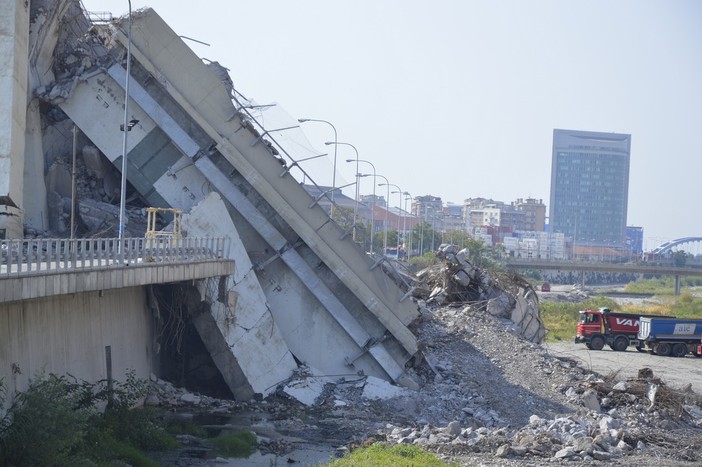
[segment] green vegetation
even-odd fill
[[[410,265],[415,266],[417,270],[423,269],[439,262],[434,252],[428,252],[421,256],[415,256],[410,258],[409,261]]]
[[[0,465],[49,465],[56,466],[109,464],[116,460],[137,466],[154,466],[159,465],[148,458],[144,451],[169,449],[177,447],[177,441],[162,428],[159,415],[154,409],[133,408],[146,393],[146,382],[138,380],[131,371],[124,382],[111,385],[104,381],[93,384],[83,382],[79,383],[54,375],[35,377],[26,391],[16,394],[0,423]],[[0,394],[0,405],[4,406],[6,395],[3,385]],[[97,406],[105,406],[104,412],[99,412]]]
[[[452,231],[443,234],[442,241],[453,244],[460,250],[465,248],[468,249],[468,261],[475,266],[485,269],[494,270],[504,270],[504,264],[497,259],[497,256],[502,254],[501,250],[493,251],[487,248],[482,240],[475,239],[460,231]],[[419,269],[425,268],[438,262],[435,251],[426,251],[427,247],[425,245],[425,253],[421,256],[415,256],[410,258],[409,263]],[[435,242],[436,250],[441,243]],[[415,227],[415,234],[418,234],[418,227]],[[431,240],[428,244],[431,245]]]
[[[625,292],[632,293],[646,293],[658,295],[674,295],[674,278],[669,276],[664,277],[647,279],[642,279],[629,283],[625,288]],[[702,285],[702,278],[694,277],[687,277],[685,278],[681,278],[681,288],[688,288]]]
[[[383,443],[376,443],[367,447],[355,449],[343,458],[330,462],[327,466],[336,467],[433,467],[456,466],[459,464],[453,463],[449,464],[438,458],[435,454],[425,451],[414,445],[406,445],[400,444],[391,446]]]
[[[244,458],[248,457],[254,452],[257,441],[256,437],[253,433],[246,431],[239,432],[224,433],[212,439],[212,443],[217,447],[219,452],[224,455],[230,457]]]

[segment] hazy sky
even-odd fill
[[[209,43],[210,47],[187,41],[199,56],[218,61],[229,70],[238,91],[260,104],[275,103],[295,118],[327,119],[336,126],[339,141],[351,143],[391,182],[414,196],[430,194],[460,205],[466,197],[487,197],[507,202],[529,197],[541,199],[549,206],[552,135],[555,128],[632,134],[628,224],[645,227],[645,248],[679,237],[702,236],[702,143],[702,2],[695,0],[625,0],[613,1],[437,0],[432,2],[408,0],[270,0],[242,1],[206,0],[175,2],[171,0],[132,0],[132,10],[150,6],[179,34]],[[309,141],[321,152],[332,152],[322,143],[334,139],[330,126],[306,122],[302,128]],[[83,0],[88,11],[108,11],[118,16],[128,12],[127,0]],[[355,157],[352,148],[339,146],[337,186],[353,181],[354,167],[343,160]],[[361,194],[372,193],[372,181],[362,178]],[[397,206],[400,198],[391,194],[390,203]],[[331,185],[331,169],[328,178],[316,183]]]

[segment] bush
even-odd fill
[[[52,374],[47,377],[40,376],[31,381],[27,391],[18,393],[5,415],[0,421],[0,465],[50,465],[55,466],[89,464],[121,460],[133,465],[147,466],[154,465],[141,450],[158,450],[177,447],[177,441],[163,429],[157,412],[152,409],[132,408],[146,394],[146,383],[136,378],[133,372],[129,372],[124,383],[116,383],[112,386],[103,381],[93,384],[85,382],[77,383]],[[96,408],[97,404],[107,405],[104,413],[100,413]],[[4,405],[5,393],[0,390],[0,405]]]
[[[212,439],[212,443],[217,447],[219,452],[226,456],[242,458],[249,457],[254,451],[254,449],[257,444],[256,436],[253,433],[246,431],[234,432],[221,434],[218,436]]]
[[[32,381],[27,391],[18,393],[0,423],[0,465],[74,465],[83,461],[80,452],[84,443],[89,419],[94,410],[80,405],[80,393],[75,386],[68,383],[65,378],[50,375],[46,377],[40,377]]]

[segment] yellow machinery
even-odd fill
[[[147,217],[146,238],[164,240],[177,240],[176,245],[183,236],[183,233],[181,227],[181,220],[183,216],[183,210],[179,208],[146,208]],[[156,230],[156,218],[159,214],[173,218],[170,225],[170,230]]]

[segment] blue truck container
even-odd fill
[[[691,353],[697,356],[701,356],[702,350],[700,345],[702,340],[702,320],[694,319],[640,317],[638,338],[649,350],[658,355],[681,357]]]

